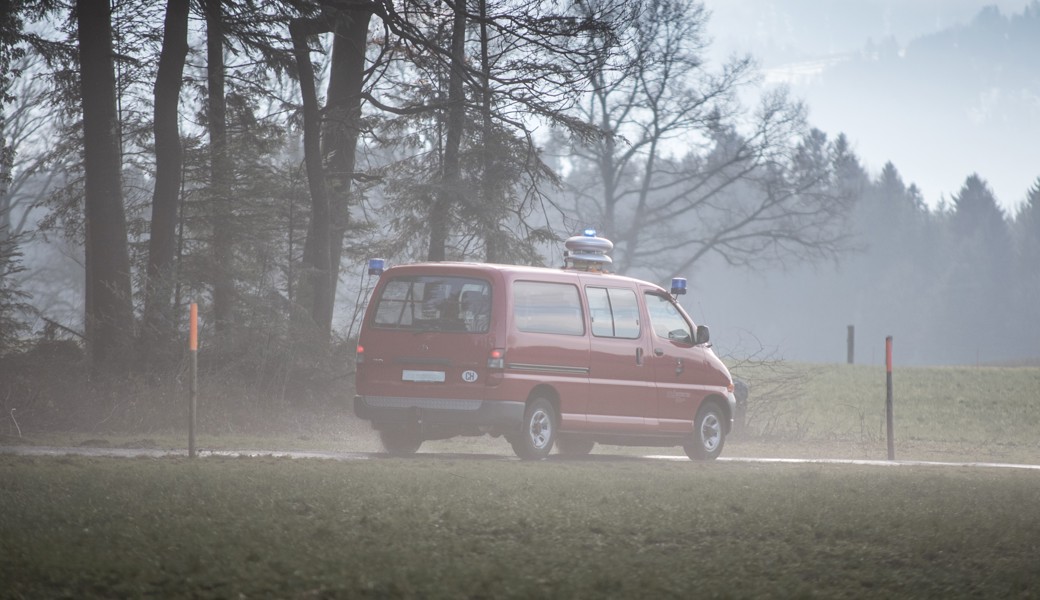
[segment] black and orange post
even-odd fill
[[[190,389],[189,412],[189,433],[188,454],[190,458],[196,458],[196,430],[197,388],[197,378],[198,320],[197,303],[192,302],[190,306],[189,344],[190,362]]]
[[[893,390],[893,380],[892,369],[893,365],[892,352],[893,336],[886,336],[886,370],[887,374],[886,383],[886,419],[888,460],[895,460],[894,437]]]

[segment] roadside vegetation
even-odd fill
[[[6,385],[0,396],[0,446],[31,445],[168,448],[187,447],[187,370],[161,378],[130,378],[108,382],[91,379],[87,369],[80,369],[60,353],[52,357],[0,358],[0,375]],[[216,364],[201,358],[198,443],[201,449],[302,450],[377,452],[382,448],[368,424],[353,417],[352,355],[347,350],[337,353],[334,367],[300,358],[296,364],[275,369],[261,359],[248,363]],[[728,440],[722,456],[885,459],[885,374],[883,366],[748,362],[731,365],[735,376],[749,383],[747,408],[738,431]],[[1040,463],[1040,367],[896,367],[894,377],[896,459]],[[425,442],[419,452],[513,455],[505,440],[484,437]],[[596,447],[594,454],[682,454],[680,449],[607,447]],[[48,376],[56,368],[64,374],[60,379]]]

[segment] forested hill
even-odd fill
[[[1021,204],[1035,172],[1035,134],[1040,128],[1040,4],[1034,1],[1018,13],[1006,13],[993,6],[981,9],[971,21],[910,40],[888,38],[876,40],[811,77],[794,82],[795,91],[806,98],[814,121],[827,130],[839,129],[848,133],[861,153],[876,169],[891,159],[909,179],[919,184],[927,202],[933,204],[956,193],[965,176],[976,171],[993,185],[1000,204],[1009,209]],[[959,175],[940,179],[931,173],[934,164],[943,164]]]
[[[1026,108],[1037,110],[1036,94],[1040,89],[1040,70],[1036,58],[1040,53],[1040,2],[1035,2],[1020,14],[1004,15],[995,7],[983,8],[971,22],[917,38],[902,46],[893,38],[868,43],[864,49],[850,60],[839,63],[823,76],[829,86],[873,89],[878,98],[896,91],[900,100],[963,110],[980,109],[979,100],[985,97],[997,104],[987,108],[1003,108],[1000,120],[1013,121],[1020,111],[1007,113],[1007,109]],[[959,92],[956,96],[937,93],[945,90]],[[999,112],[994,110],[985,116],[992,116]]]

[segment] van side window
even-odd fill
[[[389,281],[374,300],[377,304],[373,325],[378,327],[420,331],[450,331],[476,333],[486,333],[489,327],[490,301],[490,285],[484,280],[460,277],[441,277],[413,276],[409,277],[399,277]]]
[[[593,335],[600,337],[610,337],[630,339],[636,339],[640,336],[639,321],[639,312],[636,296],[633,290],[614,288],[587,287],[586,292],[592,324],[591,325]]]
[[[523,281],[516,281],[513,286],[513,302],[514,320],[518,329],[524,332],[547,333],[570,335],[584,335],[583,315],[577,287],[570,284]]]
[[[646,293],[646,303],[652,327],[657,336],[669,340],[692,345],[694,338],[689,324],[672,302],[670,298],[652,293]]]

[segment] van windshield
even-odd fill
[[[384,285],[375,301],[376,308],[372,325],[376,327],[418,331],[443,331],[485,333],[489,328],[491,303],[489,283],[481,279],[441,276],[407,276],[394,278]]]

